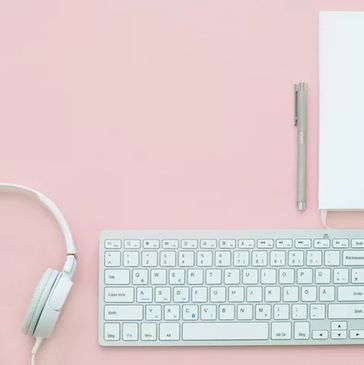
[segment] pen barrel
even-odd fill
[[[298,144],[297,157],[297,206],[299,210],[304,210],[306,206],[306,131],[300,131],[298,134],[298,141],[297,146]]]

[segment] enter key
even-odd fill
[[[357,301],[364,301],[364,286],[342,286],[338,287],[338,301],[350,301],[348,302]]]

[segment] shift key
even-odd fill
[[[328,308],[328,315],[329,319],[363,319],[364,317],[364,304],[330,304]]]
[[[143,307],[140,305],[106,305],[104,310],[105,320],[120,320],[118,321],[127,320],[142,320],[143,318]]]

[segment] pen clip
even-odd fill
[[[294,101],[294,125],[297,126],[298,122],[298,96],[299,84],[295,84],[294,87],[294,94],[295,92]]]

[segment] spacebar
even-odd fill
[[[183,340],[197,341],[210,340],[261,340],[268,339],[268,323],[226,323],[221,322],[217,323],[183,323]]]

